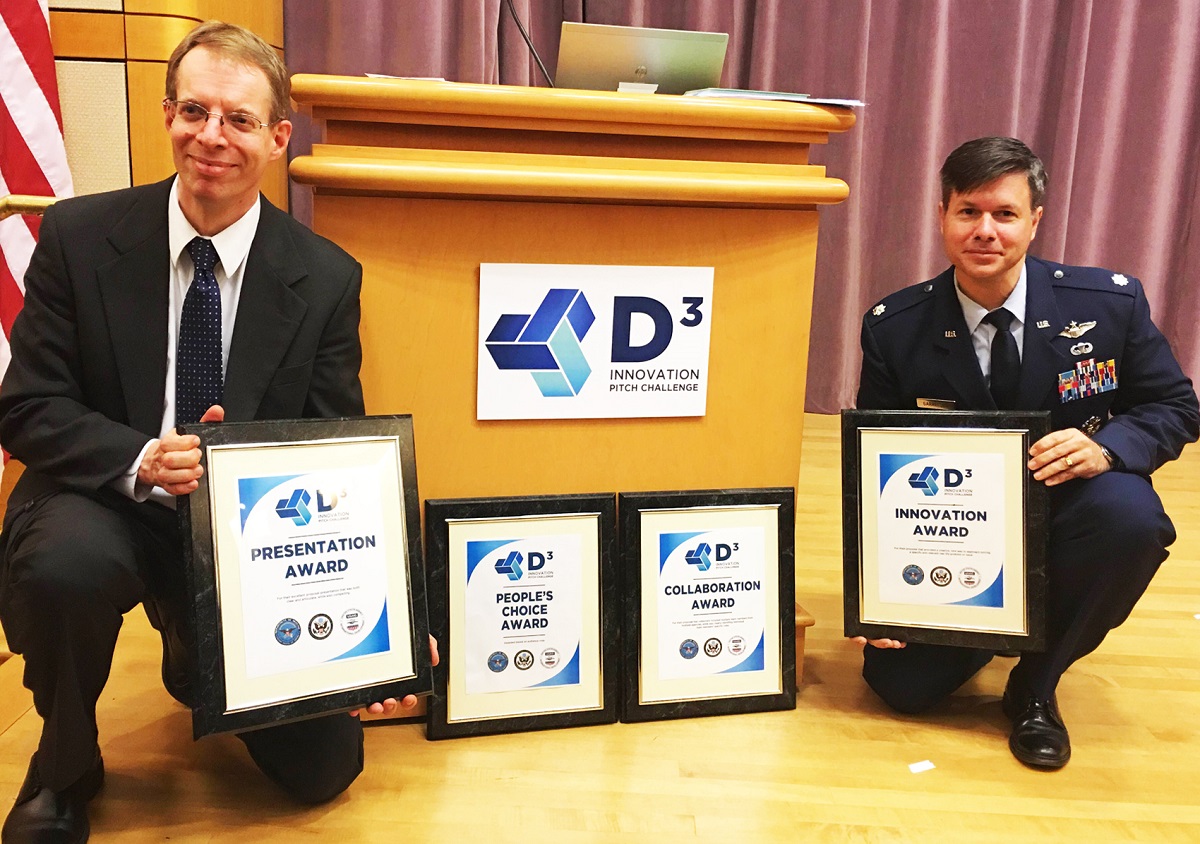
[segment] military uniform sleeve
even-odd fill
[[[1195,441],[1200,433],[1200,411],[1191,381],[1184,375],[1166,339],[1153,323],[1144,291],[1139,282],[1134,297],[1123,363],[1123,372],[1118,373],[1119,385],[1110,420],[1093,438],[1120,458],[1122,470],[1148,475],[1163,464],[1178,457],[1186,444]]]

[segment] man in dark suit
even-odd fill
[[[190,704],[187,600],[174,498],[196,489],[201,475],[199,438],[176,434],[176,423],[362,415],[363,400],[358,377],[361,268],[354,259],[262,199],[258,188],[269,163],[283,157],[290,133],[288,73],[269,44],[241,28],[210,21],[188,35],[169,60],[164,112],[177,174],[168,182],[61,202],[48,210],[26,278],[26,303],[12,330],[12,359],[0,395],[0,441],[28,467],[11,496],[4,524],[0,615],[11,647],[25,656],[25,680],[45,725],[24,784],[3,827],[3,842],[84,841],[88,835],[86,804],[103,782],[94,706],[106,682],[123,614],[141,602],[164,640],[163,681],[173,696]],[[295,798],[307,802],[327,801],[344,790],[362,769],[363,737],[358,718],[337,714],[241,735],[257,765]],[[373,712],[396,711],[391,700],[370,706]]]
[[[1004,690],[1003,709],[1013,723],[1009,747],[1018,760],[1039,769],[1059,769],[1070,759],[1070,741],[1054,692],[1067,667],[1099,646],[1108,631],[1123,623],[1165,557],[1176,534],[1148,477],[1198,437],[1200,419],[1196,394],[1151,318],[1144,290],[1137,279],[1102,269],[1055,264],[1026,256],[1041,218],[1046,176],[1042,162],[1018,139],[990,137],[967,142],[949,155],[941,171],[943,192],[939,213],[945,250],[953,266],[938,277],[892,294],[867,311],[862,328],[863,361],[857,404],[860,409],[953,408],[963,410],[1051,410],[1053,432],[1031,446],[1028,469],[1051,490],[1051,526],[1048,558],[1047,651],[1021,654]],[[994,657],[991,651],[857,638],[864,646],[864,679],[891,707],[906,713],[924,712],[958,688]]]

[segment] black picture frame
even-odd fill
[[[622,632],[623,676],[621,721],[634,722],[794,709],[796,704],[795,583],[795,489],[791,487],[772,488],[622,493],[618,499],[622,565]],[[711,531],[770,525],[774,531],[764,531],[764,577],[776,576],[777,606],[768,600],[766,617],[777,611],[774,625],[765,620],[763,671],[775,671],[776,688],[732,691],[721,687],[728,670],[697,680],[660,679],[663,672],[643,683],[643,672],[657,664],[662,645],[652,654],[643,653],[643,631],[659,637],[672,634],[659,631],[657,612],[643,588],[644,567],[643,538],[657,532],[661,548],[663,531],[676,516],[685,533],[697,535]],[[661,577],[662,564],[656,561],[659,550],[650,558],[651,576]],[[709,652],[707,643],[719,638],[708,633],[698,657],[720,656]],[[696,653],[686,632],[678,653]],[[695,619],[681,624],[700,624]],[[776,554],[768,553],[773,544]]]
[[[197,491],[178,499],[178,516],[184,543],[194,636],[191,683],[196,695],[192,708],[194,736],[264,727],[341,711],[349,711],[390,698],[428,694],[432,685],[425,575],[420,533],[420,510],[411,415],[349,418],[275,421],[228,422],[180,426],[180,433],[199,435],[204,476]],[[227,617],[222,609],[219,565],[242,565],[231,549],[225,562],[219,556],[230,544],[217,539],[214,513],[229,505],[224,499],[229,482],[243,483],[232,468],[235,454],[244,452],[245,460],[287,461],[301,475],[306,465],[336,460],[350,448],[375,448],[388,457],[379,473],[389,481],[380,485],[380,524],[384,523],[387,589],[382,616],[371,630],[359,620],[356,627],[369,635],[382,627],[391,642],[398,627],[408,640],[367,654],[378,659],[352,669],[362,674],[379,670],[383,675],[323,692],[285,696],[259,704],[229,707],[226,656]],[[344,632],[358,632],[348,609],[337,620],[325,615],[314,637],[338,642],[336,625]],[[390,513],[383,508],[394,503],[400,512]],[[390,467],[394,461],[398,475],[391,480]],[[407,620],[391,626],[388,619],[396,617]],[[302,624],[294,635],[300,639],[306,633]],[[371,494],[371,490],[355,490],[354,495]],[[338,535],[332,527],[321,536]]]
[[[616,496],[610,493],[447,499],[432,499],[425,502],[425,525],[432,629],[439,642],[441,659],[433,674],[434,689],[427,708],[427,735],[430,740],[615,723],[618,716],[619,669],[618,580],[616,565]],[[479,539],[517,543],[527,542],[534,531],[572,531],[579,535],[581,566],[580,590],[581,605],[579,659],[581,681],[572,689],[563,685],[517,689],[488,694],[471,694],[467,686],[467,656],[480,645],[459,640],[467,637],[465,605],[469,574],[464,570],[461,584],[452,569],[466,548],[454,546],[466,541],[466,532]],[[517,670],[520,650],[508,655],[508,648],[498,645],[495,650],[505,653],[505,669]]]
[[[1045,485],[1033,479],[1025,464],[1030,446],[1051,431],[1049,411],[842,410],[841,419],[843,520],[844,635],[893,639],[908,642],[1005,650],[1038,651],[1045,649],[1046,558],[1049,533],[1049,495]],[[881,432],[885,435],[894,432],[935,433],[940,444],[933,457],[943,457],[942,446],[954,453],[956,432],[983,434],[998,432],[1009,438],[1019,437],[1019,452],[1012,461],[1020,476],[1009,481],[1019,486],[1023,528],[1021,579],[1024,585],[1024,632],[1013,630],[994,631],[948,625],[934,616],[941,610],[929,610],[930,618],[889,622],[864,618],[864,534],[863,521],[865,469],[861,445],[863,432]],[[946,572],[960,563],[946,563]],[[924,578],[922,565],[905,567],[918,569]],[[879,606],[893,606],[879,599]],[[944,584],[931,578],[929,583]]]

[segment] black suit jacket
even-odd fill
[[[1097,268],[1068,266],[1027,257],[1027,296],[1018,409],[1051,411],[1053,429],[1084,428],[1091,420],[1102,426],[1092,437],[1117,455],[1125,470],[1147,475],[1179,454],[1186,443],[1196,440],[1200,428],[1200,412],[1190,380],[1184,376],[1165,338],[1154,325],[1141,283],[1135,278]],[[951,401],[958,410],[997,409],[983,378],[955,290],[952,268],[934,279],[900,290],[881,301],[864,316],[862,330],[863,361],[857,405],[862,409],[917,409],[919,398]],[[1116,361],[1117,388],[1064,401],[1058,389],[1060,375],[1088,358],[1099,362]],[[1095,325],[1074,338],[1063,334],[1071,323]]]
[[[26,300],[10,335],[13,357],[0,388],[0,442],[28,468],[10,497],[10,508],[47,489],[66,488],[95,493],[128,470],[148,440],[158,436],[164,408],[167,361],[169,267],[167,208],[171,181],[61,201],[47,210],[26,277]],[[223,403],[227,421],[361,415],[359,316],[361,266],[341,249],[310,231],[262,198],[259,226],[248,255],[227,365]]]

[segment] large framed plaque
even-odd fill
[[[193,602],[195,636],[193,727],[195,736],[254,728],[362,706],[392,697],[429,692],[432,683],[412,423],[409,415],[367,418],[199,424],[181,429],[200,436],[204,475],[199,489],[179,501]]]
[[[624,666],[621,716],[623,721],[643,721],[795,708],[796,699],[794,549],[794,488],[769,488],[719,491],[628,493],[619,496],[623,581],[623,642]]]
[[[441,646],[442,661],[434,670],[434,693],[428,708],[427,735],[433,739],[616,722],[618,686],[616,584],[614,561],[616,538],[616,500],[611,494],[441,500],[426,501],[426,539],[430,577],[431,623]]]
[[[1049,525],[1049,492],[1027,469],[1029,447],[1050,431],[1050,413],[1039,411],[844,411],[842,419],[845,635],[1002,650],[1039,651],[1045,647],[1045,563]]]

